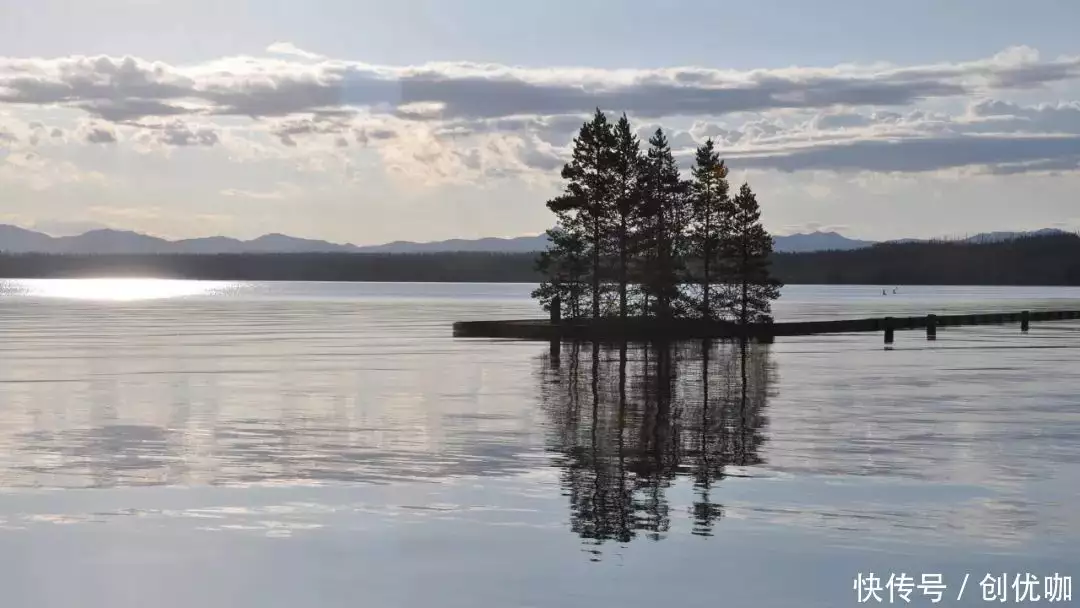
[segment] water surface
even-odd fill
[[[469,606],[856,606],[852,582],[857,573],[943,573],[949,586],[943,605],[982,605],[978,583],[986,573],[1079,574],[1080,414],[1080,323],[1036,323],[1026,335],[1015,326],[942,328],[935,343],[918,332],[898,332],[895,349],[886,351],[876,333],[779,339],[770,346],[687,343],[668,345],[563,345],[556,357],[544,343],[452,338],[454,320],[538,317],[528,285],[288,283],[239,284],[175,281],[0,281],[0,591],[4,606]],[[776,307],[780,320],[1080,307],[1080,289],[1029,288],[849,287],[791,286]],[[965,574],[971,575],[962,602],[955,598]],[[911,603],[931,605],[918,591]]]

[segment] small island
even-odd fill
[[[711,138],[699,147],[688,176],[679,168],[662,127],[651,136],[644,151],[625,113],[614,125],[599,108],[591,120],[583,124],[573,143],[573,155],[560,174],[566,183],[562,193],[546,203],[556,218],[555,227],[548,231],[551,245],[536,261],[543,282],[532,294],[550,315],[550,321],[493,321],[456,325],[455,332],[506,337],[636,339],[721,337],[765,334],[772,323],[771,302],[780,296],[781,283],[769,273],[774,241],[762,225],[759,204],[749,184],[743,183],[733,196],[728,181],[728,170]]]

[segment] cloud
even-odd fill
[[[95,127],[79,129],[78,139],[94,143],[129,141],[143,148],[229,146],[230,158],[290,158],[308,168],[346,167],[357,145],[375,149],[387,170],[425,182],[491,179],[557,171],[567,159],[567,144],[596,107],[630,115],[644,141],[662,123],[681,160],[707,138],[713,138],[734,165],[780,170],[920,172],[972,166],[997,174],[1075,170],[1071,135],[1080,135],[1080,102],[1024,106],[994,98],[1001,92],[1038,91],[1051,83],[1080,79],[1080,57],[1043,58],[1033,49],[1019,46],[977,61],[900,66],[884,64],[747,70],[683,67],[650,69],[532,68],[465,62],[390,66],[327,58],[279,41],[265,50],[279,57],[231,57],[180,66],[133,57],[0,58],[0,106],[56,108],[89,115]],[[941,99],[968,104],[961,114],[931,113],[922,102]],[[45,128],[11,134],[34,145],[47,140]],[[238,124],[251,133],[251,139],[221,136]]]
[[[1075,101],[1055,104],[1043,104],[1035,106],[1023,106],[1005,101],[985,99],[969,105],[967,119],[973,128],[986,131],[1013,132],[1035,132],[1080,134],[1080,102]]]
[[[698,146],[699,142],[690,131],[663,128],[663,125],[652,123],[646,123],[635,127],[635,133],[638,137],[641,143],[643,149],[647,148],[649,140],[655,134],[658,129],[662,129],[670,147],[674,149],[685,148],[692,148]]]
[[[743,133],[739,130],[727,128],[717,124],[704,121],[696,121],[690,129],[689,133],[696,143],[700,143],[710,138],[718,142],[728,144],[733,144],[738,142],[743,137]]]
[[[873,123],[873,118],[853,111],[839,111],[837,112],[827,112],[817,115],[814,120],[817,127],[821,129],[830,129],[860,127]]]
[[[271,191],[263,192],[230,188],[219,191],[221,195],[229,197],[257,199],[260,200],[278,200],[284,198],[284,193],[277,191]]]
[[[216,129],[211,126],[195,126],[179,119],[156,124],[150,123],[139,123],[135,125],[144,130],[140,135],[143,142],[152,141],[167,146],[213,146],[219,143],[220,137]]]
[[[0,58],[0,102],[31,104],[78,104],[88,102],[124,102],[130,100],[155,100],[176,99],[188,96],[196,83],[173,66],[129,57],[120,58],[75,56],[48,60],[40,59]]]
[[[141,119],[147,117],[164,117],[192,113],[192,109],[168,104],[153,100],[139,99],[122,99],[120,100],[106,100],[83,103],[76,106],[99,118],[114,122],[121,122]]]
[[[696,122],[690,131],[698,142],[708,135],[722,142],[721,150],[733,167],[774,169],[787,172],[821,170],[840,172],[870,171],[915,173],[976,166],[982,172],[1000,175],[1073,171],[1077,164],[1076,136],[1080,136],[1080,105],[1076,102],[1027,106],[989,99],[973,102],[962,114],[952,115],[915,110],[902,113],[887,111],[859,112],[851,110],[822,112],[794,121],[777,118],[764,118],[731,127],[710,122]],[[683,148],[678,154],[684,159],[691,158],[691,151]]]
[[[269,45],[266,49],[266,52],[271,53],[298,57],[311,60],[319,60],[326,59],[325,56],[300,49],[291,43],[285,42],[280,42]]]
[[[374,143],[383,165],[391,175],[400,178],[411,185],[469,184],[486,188],[494,180],[505,178],[516,178],[532,181],[550,179],[564,163],[565,152],[529,133],[475,132],[456,137],[445,137],[436,125],[420,122],[405,122],[394,126],[393,136],[379,141],[363,139],[370,143]],[[389,135],[373,128],[365,134],[365,138],[374,134]]]
[[[114,131],[106,127],[98,126],[90,126],[83,133],[84,140],[88,143],[95,144],[108,144],[118,142]]]
[[[294,136],[325,135],[340,135],[353,129],[353,122],[350,117],[318,115],[314,115],[306,117],[294,118],[279,121],[273,124],[271,131],[283,145],[293,147],[297,146],[297,141]]]
[[[1056,174],[1080,171],[1080,155],[1073,155],[1060,158],[1031,161],[1006,163],[987,167],[985,172],[994,175],[1008,175],[1028,173],[1041,173]]]
[[[889,140],[876,139],[780,149],[773,153],[756,152],[729,155],[732,168],[774,169],[787,172],[809,170],[899,172],[925,172],[957,167],[1007,165],[1018,168],[1024,164],[1035,163],[1029,167],[1046,169],[1048,163],[1061,167],[1072,163],[1073,168],[1080,160],[1080,136],[962,136]]]
[[[305,60],[235,57],[188,66],[177,66],[130,57],[65,57],[53,59],[0,58],[0,102],[79,107],[105,119],[174,115],[183,111],[265,117],[347,108],[399,113],[413,119],[471,119],[582,114],[599,107],[648,119],[676,116],[712,116],[777,109],[823,109],[838,106],[905,106],[924,99],[961,96],[1002,89],[1036,89],[1048,83],[1080,78],[1080,56],[1043,61],[1034,50],[1021,47],[979,61],[911,66],[838,66],[827,68],[791,68],[739,71],[697,67],[627,70],[576,68],[528,68],[461,62],[399,67],[327,59],[280,42],[269,49]]]

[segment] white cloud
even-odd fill
[[[0,58],[0,100],[12,107],[57,107],[87,113],[96,121],[80,130],[80,139],[92,143],[117,143],[119,128],[138,127],[130,139],[137,145],[213,147],[221,141],[219,121],[233,115],[255,118],[249,129],[270,133],[280,145],[304,155],[314,146],[348,154],[351,142],[375,148],[393,171],[452,179],[506,177],[527,169],[551,172],[562,163],[565,145],[595,106],[629,113],[638,124],[692,118],[691,127],[668,130],[672,147],[686,149],[714,136],[734,162],[786,171],[817,169],[888,171],[925,171],[984,164],[996,171],[1061,170],[1074,166],[1075,147],[1071,138],[1017,137],[1029,133],[1080,134],[1080,108],[1075,102],[1029,108],[991,99],[995,91],[1038,90],[1043,84],[1080,78],[1080,56],[1043,60],[1033,48],[1017,47],[979,61],[904,66],[882,65],[768,69],[739,71],[697,67],[654,69],[528,68],[460,62],[398,67],[330,59],[281,41],[266,49],[285,58],[231,57],[182,67],[133,57]],[[913,108],[931,98],[957,98],[972,101],[964,116],[941,116]],[[792,110],[811,113],[802,123],[776,113]],[[511,157],[492,158],[492,149]],[[6,141],[21,135],[4,131]]]
[[[1080,76],[1080,56],[1044,61],[1031,49],[1019,48],[979,61],[911,66],[846,66],[737,71],[695,67],[629,70],[607,70],[583,68],[527,68],[460,62],[397,67],[321,58],[316,62],[248,57],[232,57],[190,66],[177,66],[130,57],[66,57],[51,59],[0,58],[0,102],[31,104],[59,104],[78,107],[110,120],[189,113],[233,114],[260,117],[346,108],[399,112],[412,118],[493,118],[523,115],[545,116],[587,113],[597,106],[646,118],[674,116],[709,116],[787,108],[830,108],[836,106],[904,106],[929,98],[955,97],[1002,89],[1031,89]],[[318,56],[281,42],[270,49],[311,60]]]
[[[269,45],[265,50],[269,53],[292,56],[310,60],[319,60],[326,59],[326,56],[304,50],[297,47],[293,44],[288,42],[280,42]]]
[[[221,190],[220,194],[228,197],[245,198],[261,200],[279,200],[285,197],[284,193],[279,191],[268,191],[264,192],[230,188]]]
[[[212,125],[197,125],[177,119],[173,120],[141,123],[135,123],[140,130],[139,136],[144,142],[151,141],[166,146],[216,146],[220,141],[219,129]]]

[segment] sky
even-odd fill
[[[1080,228],[1080,2],[972,0],[887,2],[848,0],[726,2],[718,0],[547,0],[529,3],[486,0],[0,0],[0,222],[62,235],[106,227],[175,238],[221,235],[249,238],[273,232],[354,244],[540,234],[554,221],[544,203],[564,186],[558,176],[579,126],[597,106],[614,117],[625,111],[644,139],[662,125],[687,170],[695,147],[712,137],[738,183],[747,181],[758,195],[766,227],[776,235],[826,229],[865,239],[967,235],[990,230]]]

